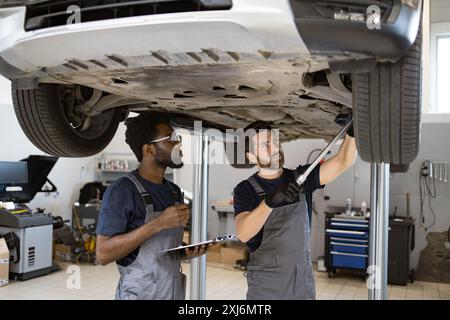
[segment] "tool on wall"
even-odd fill
[[[447,181],[447,176],[446,178],[447,172],[447,166],[448,166],[447,162],[443,162],[443,180],[441,181],[446,182],[447,182],[446,179]]]
[[[437,194],[436,189],[436,180],[440,177],[437,177],[435,169],[438,165],[431,161],[427,160],[422,162],[422,163],[419,175],[419,180],[420,202],[420,224],[424,227],[426,231],[435,225],[436,216],[431,204],[432,199],[436,198]],[[426,219],[424,213],[424,209],[425,199],[428,195],[428,206],[432,215],[431,219],[431,223],[426,224]]]
[[[410,192],[406,193],[406,202],[407,200],[406,205],[407,209],[406,211],[407,217],[410,217],[410,193],[408,193]]]
[[[424,162],[423,160],[421,167],[420,174],[425,177],[429,177],[429,179],[437,180],[446,183],[448,179],[448,163],[446,162],[439,161],[425,160]]]

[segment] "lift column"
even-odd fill
[[[369,291],[368,296],[369,300],[383,300],[387,299],[387,279],[388,257],[388,243],[389,221],[389,183],[390,165],[383,163],[371,163],[371,201],[370,224],[369,255],[369,264],[368,271],[369,277],[367,283]]]
[[[208,222],[207,218],[208,208],[208,184],[209,172],[208,168],[209,156],[209,139],[203,130],[195,130],[193,137],[194,162],[193,177],[192,222],[191,227],[192,243],[202,242],[207,240],[207,226]],[[205,300],[206,292],[206,254],[199,257],[191,259],[190,270],[190,300]]]

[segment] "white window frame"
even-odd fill
[[[430,42],[431,46],[430,55],[430,104],[430,110],[428,110],[429,113],[439,115],[447,115],[448,113],[437,113],[438,88],[437,84],[438,72],[438,40],[442,38],[450,38],[450,22],[446,22],[444,23],[432,23],[430,27]]]

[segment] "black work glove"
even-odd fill
[[[280,185],[276,190],[269,194],[265,197],[265,201],[266,205],[272,208],[280,207],[281,206],[294,203],[299,201],[299,195],[302,189],[297,183],[291,182],[292,183]]]
[[[352,120],[352,112],[347,113],[349,114],[339,114],[336,116],[335,123],[343,127],[349,122]],[[351,137],[355,137],[354,136],[353,122],[352,124],[348,129],[346,133]]]

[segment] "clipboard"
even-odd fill
[[[170,248],[165,250],[159,251],[159,253],[176,251],[181,250],[188,249],[192,248],[193,249],[198,246],[218,243],[230,240],[237,239],[237,236],[233,234],[228,234],[230,235],[221,236],[216,238],[201,242],[187,245]]]

